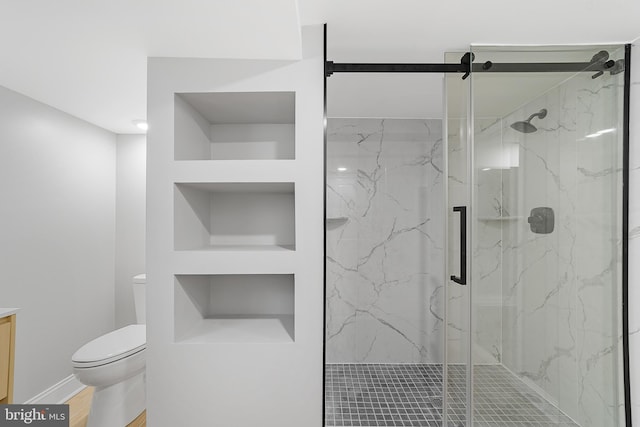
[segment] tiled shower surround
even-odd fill
[[[620,129],[618,102],[622,92],[621,79],[607,75],[599,79],[576,76],[503,118],[476,120],[474,243],[474,358],[477,372],[495,368],[519,386],[492,403],[503,402],[489,411],[504,412],[518,395],[546,410],[523,418],[483,420],[476,411],[477,425],[566,425],[595,426],[623,424],[622,384],[611,383],[621,365],[620,270],[620,241],[610,237],[621,235],[620,191],[621,157],[616,129]],[[327,363],[328,415],[340,410],[335,385],[366,377],[376,384],[352,383],[357,408],[373,396],[389,410],[400,408],[401,415],[377,418],[375,408],[361,418],[372,424],[355,424],[354,408],[344,407],[343,424],[337,418],[327,419],[327,425],[439,425],[442,380],[425,372],[381,375],[380,368],[401,369],[442,363],[443,245],[442,201],[444,196],[441,131],[438,120],[330,119],[328,131],[327,246]],[[464,289],[450,286],[448,362],[464,363],[462,307],[455,306]],[[552,207],[556,226],[551,234],[533,234],[526,219],[534,207]],[[522,135],[509,126],[543,108],[549,110],[546,119],[536,121],[538,132]],[[393,397],[378,393],[377,386],[394,388],[411,403],[407,412]],[[448,175],[451,191],[462,190],[465,177],[452,167]],[[492,391],[475,382],[474,400],[481,403]],[[461,152],[450,137],[449,155],[453,160]]]
[[[484,319],[475,330],[479,353],[491,355],[584,427],[623,424],[623,398],[622,379],[621,310],[621,187],[622,155],[620,143],[622,80],[619,75],[604,75],[597,80],[583,74],[572,78],[488,127],[476,131],[476,160],[477,210],[474,282],[478,303],[474,305],[476,318]],[[527,221],[532,208],[551,207],[555,217],[554,230],[549,234],[533,234]],[[510,124],[524,119],[543,108],[549,110],[546,118],[535,121],[537,132],[526,134],[515,132]]]
[[[327,362],[332,363],[406,363],[442,362],[442,283],[444,226],[442,207],[443,194],[442,141],[441,120],[354,119],[330,119],[328,123],[327,198]]]

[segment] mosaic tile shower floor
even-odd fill
[[[326,369],[326,426],[355,426],[374,427],[409,426],[440,427],[442,422],[442,365],[436,364],[327,364]],[[476,393],[475,400],[475,427],[507,427],[578,426],[574,422],[500,365],[475,366],[474,380]],[[454,365],[449,367],[449,427],[464,426],[466,406],[464,396],[466,373],[464,365]]]

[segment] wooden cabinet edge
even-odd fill
[[[15,349],[15,341],[16,319],[16,315],[14,314],[0,319],[0,324],[9,322],[10,324],[9,358],[8,371],[9,369],[7,395],[4,399],[0,400],[0,404],[9,404],[13,403],[14,375]]]

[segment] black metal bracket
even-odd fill
[[[466,52],[462,57],[460,61],[461,63],[465,68],[464,75],[462,76],[462,80],[465,80],[471,73],[473,60],[475,59],[475,55],[471,52]]]
[[[613,75],[623,72],[625,68],[625,61],[622,59],[615,61],[608,59],[609,55],[606,51],[602,51],[592,57],[589,62],[536,63],[496,63],[489,61],[482,63],[473,63],[474,57],[473,52],[466,52],[461,58],[459,63],[358,63],[336,63],[332,61],[325,61],[325,74],[327,78],[336,73],[463,73],[462,79],[466,79],[472,72],[501,72],[505,73],[522,72],[589,72],[596,73],[591,77],[596,78],[607,72]]]

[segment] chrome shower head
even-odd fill
[[[523,121],[519,121],[511,124],[511,128],[519,132],[524,133],[532,133],[538,130],[534,125],[530,123],[533,118],[537,117],[540,119],[544,119],[547,114],[547,109],[541,109],[540,111],[531,115],[527,120]]]

